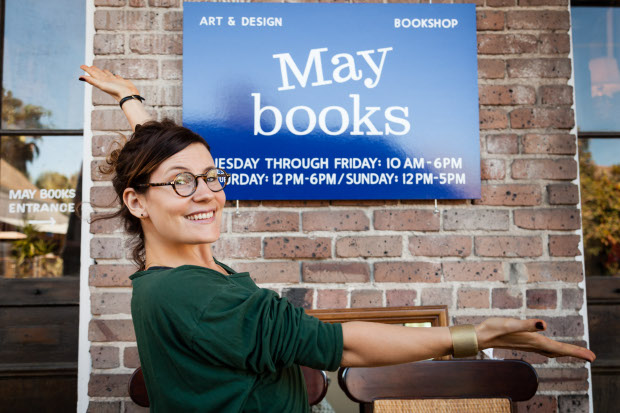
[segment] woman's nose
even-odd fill
[[[210,199],[214,197],[214,193],[208,186],[204,178],[200,177],[202,178],[198,178],[197,183],[196,192],[192,195],[195,200]]]

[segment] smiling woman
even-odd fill
[[[219,238],[222,214],[226,199],[223,190],[228,178],[225,172],[218,172],[209,147],[201,136],[169,121],[152,122],[139,99],[122,99],[139,93],[133,83],[93,66],[81,66],[90,75],[79,78],[106,92],[119,101],[134,130],[132,138],[110,155],[106,171],[114,174],[113,185],[122,207],[113,215],[123,219],[127,231],[134,236],[133,258],[141,269],[131,276],[132,286],[131,313],[151,411],[308,412],[309,406],[301,365],[332,371],[340,367],[366,367],[390,365],[451,355],[458,357],[473,356],[480,350],[493,347],[533,351],[550,357],[573,356],[592,361],[595,355],[585,348],[557,342],[537,333],[546,329],[545,321],[491,318],[478,325],[443,327],[407,327],[360,321],[329,324],[310,316],[270,289],[258,287],[247,272],[239,273],[214,258],[211,246]]]

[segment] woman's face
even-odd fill
[[[222,214],[226,198],[223,191],[213,192],[208,188],[204,179],[199,179],[196,190],[191,196],[185,197],[179,196],[172,186],[160,186],[150,187],[144,195],[145,209],[149,219],[142,222],[148,241],[154,241],[153,238],[159,239],[167,244],[194,244],[211,243],[219,239]],[[155,183],[172,182],[178,173],[185,172],[190,172],[195,175],[202,174],[215,166],[213,158],[205,146],[198,143],[194,143],[161,163],[151,176],[148,182]]]

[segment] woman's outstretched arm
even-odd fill
[[[107,70],[102,70],[95,66],[83,65],[79,67],[86,72],[89,76],[81,75],[79,79],[92,85],[107,93],[118,102],[124,97],[132,95],[139,95],[139,91],[132,82],[112,73]],[[131,126],[132,130],[135,130],[136,125],[144,123],[152,119],[143,105],[138,99],[132,99],[124,102],[122,108]]]
[[[368,367],[390,365],[441,357],[452,353],[452,339],[448,327],[417,328],[367,322],[350,322],[342,324],[344,345],[341,367]],[[540,334],[546,327],[543,320],[524,320],[500,318],[490,318],[475,327],[479,350],[490,348],[505,348],[538,353],[549,357],[572,356],[592,362],[595,358],[595,354],[585,348],[555,341]]]

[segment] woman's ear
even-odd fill
[[[146,218],[148,215],[146,211],[146,207],[144,197],[139,194],[132,188],[126,188],[123,193],[123,201],[129,210],[131,214],[140,219],[142,218]]]

